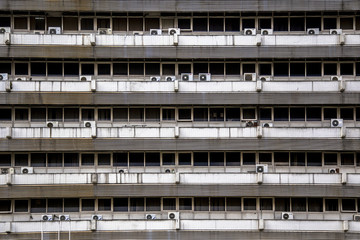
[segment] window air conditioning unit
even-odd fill
[[[259,76],[258,80],[263,81],[271,81],[271,76]]]
[[[281,215],[283,220],[286,220],[293,219],[293,213],[289,212],[282,212],[282,214]]]
[[[54,215],[42,215],[41,219],[43,220],[41,221],[53,221],[54,219]]]
[[[160,29],[150,29],[150,35],[162,35],[162,30]]]
[[[24,174],[32,174],[33,172],[33,167],[21,167],[21,173]]]
[[[257,121],[246,121],[246,122],[245,126],[248,127],[257,127]]]
[[[256,81],[256,73],[244,73],[244,81]]]
[[[179,218],[179,212],[169,212],[168,215],[168,219],[173,219],[178,220]]]
[[[45,34],[45,31],[39,30],[41,31],[37,30],[33,32],[35,33],[33,34],[41,35]]]
[[[331,76],[330,79],[332,81],[341,81],[342,80],[342,76]]]
[[[356,221],[360,221],[360,215],[356,214],[353,215],[353,220]]]
[[[159,76],[151,76],[150,79],[150,81],[160,81],[161,77]]]
[[[0,80],[8,80],[8,73],[0,73]]]
[[[118,170],[119,173],[123,174],[128,173],[128,169],[122,169]]]
[[[268,165],[266,164],[256,164],[256,172],[259,173],[263,173],[268,172]]]
[[[339,168],[332,168],[328,169],[328,172],[332,174],[339,173]]]
[[[136,36],[142,36],[143,35],[143,31],[133,31],[133,35]]]
[[[273,33],[273,29],[261,29],[261,35],[272,35]]]
[[[166,168],[165,173],[175,173],[175,169],[167,169]]]
[[[210,81],[211,79],[211,74],[209,73],[199,73],[199,81]]]
[[[193,74],[191,73],[182,73],[181,76],[181,80],[184,81],[193,81]]]
[[[91,81],[92,80],[92,76],[85,76],[83,75],[79,77],[80,81]]]
[[[1,174],[14,174],[15,172],[14,168],[1,168]]]
[[[165,79],[167,81],[175,81],[176,80],[176,76],[166,76]]]
[[[262,126],[264,128],[268,128],[273,127],[273,123],[263,123]]]
[[[57,127],[59,127],[59,122],[48,121],[47,123],[46,121],[46,126],[50,128]]]
[[[94,121],[85,121],[84,123],[84,127],[88,128],[92,127],[95,127],[96,126],[96,122]]]
[[[1,27],[0,30],[0,34],[9,33],[11,32],[11,28],[9,27]]]
[[[342,29],[330,29],[330,34],[334,35],[338,35],[342,34]]]
[[[101,215],[92,215],[91,218],[91,220],[103,220],[103,216]]]
[[[169,28],[168,30],[168,34],[171,35],[176,35],[174,34],[180,35],[180,28]]]
[[[245,28],[244,30],[244,34],[247,35],[256,35],[256,29],[254,28]]]
[[[308,29],[307,30],[307,34],[312,35],[318,35],[319,33],[319,28],[310,28]]]
[[[59,218],[60,221],[70,221],[70,216],[68,215],[60,215]]]
[[[343,127],[343,119],[331,119],[331,127]]]
[[[99,28],[98,30],[98,34],[103,35],[108,35],[112,34],[112,29],[110,28]]]
[[[61,28],[59,27],[48,27],[48,34],[52,34],[50,35],[55,34],[57,34],[55,35],[61,34]]]
[[[145,216],[147,220],[155,220],[156,218],[156,214],[146,214]]]

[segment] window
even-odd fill
[[[10,212],[11,210],[11,200],[0,200],[0,212]]]
[[[242,119],[247,120],[251,120],[256,119],[256,109],[254,108],[246,108],[242,109]]]
[[[81,21],[81,30],[94,30],[94,20],[91,18],[82,18]]]
[[[245,198],[243,199],[244,207],[244,211],[255,211],[256,209],[256,198]]]
[[[146,211],[161,211],[161,199],[159,198],[146,198]]]
[[[117,212],[128,212],[128,198],[114,198],[113,200],[114,204],[114,208],[113,210]]]
[[[192,117],[191,119],[191,109],[189,108],[181,108],[179,109],[178,110],[178,120],[181,121],[191,121]]]
[[[53,121],[62,121],[63,117],[62,114],[63,112],[62,108],[48,108],[48,120]]]
[[[31,65],[31,75],[34,76],[46,76],[46,63],[38,62],[33,62],[29,65]]]
[[[163,153],[162,156],[162,165],[175,165],[175,153]]]
[[[255,153],[243,153],[243,165],[255,165],[256,156]]]
[[[310,107],[306,108],[306,121],[321,121],[321,108],[319,107]]]
[[[179,198],[179,209],[182,210],[192,210],[192,198]]]
[[[178,68],[179,74],[180,75],[183,73],[191,73],[191,64],[178,64]]]
[[[337,109],[335,108],[324,108],[324,120],[330,120],[336,118],[337,118]]]
[[[225,210],[230,211],[241,211],[241,198],[232,197],[228,197],[227,199],[226,197],[226,203],[227,209]]]
[[[64,167],[78,167],[79,165],[79,154],[77,153],[64,153]]]
[[[144,211],[144,198],[130,198],[130,211]]]
[[[11,166],[11,154],[0,154],[0,166]]]
[[[224,166],[224,153],[222,152],[210,152],[210,166]]]
[[[243,72],[244,73],[255,73],[255,64],[242,64]]]
[[[51,213],[54,212],[63,212],[63,199],[48,199],[48,207],[47,212]]]
[[[28,63],[15,63],[15,75],[28,75]]]
[[[15,109],[15,121],[28,121],[29,119],[29,110],[27,109]]]
[[[340,18],[340,28],[346,30],[352,30],[353,28],[353,18],[349,17],[345,18]]]
[[[94,109],[81,109],[81,115],[82,121],[89,121],[87,120],[93,121],[95,119],[94,116]]]
[[[208,73],[208,63],[195,63],[193,64],[194,68],[194,74],[196,75],[200,73]]]
[[[240,121],[240,109],[238,108],[228,108],[224,109],[226,110],[226,121]]]
[[[240,22],[239,18],[225,18],[225,31],[230,32],[239,32],[240,30]]]
[[[31,121],[34,122],[45,122],[46,120],[46,109],[44,108],[32,108],[31,111]]]
[[[274,76],[283,77],[288,77],[289,75],[288,63],[274,63]]]
[[[194,200],[194,211],[209,211],[209,199],[206,197],[195,197]]]
[[[145,66],[145,75],[160,75],[160,63],[146,63]]]
[[[28,18],[26,17],[14,17],[14,29],[17,30],[27,30],[28,28]]]
[[[208,166],[208,153],[206,152],[194,152],[194,166]]]
[[[114,108],[113,111],[113,121],[116,122],[127,122],[128,120],[128,109],[126,108]]]
[[[89,63],[87,64],[81,64],[81,74],[84,75],[94,75],[94,64]]]
[[[274,152],[274,164],[277,166],[289,166],[289,153],[287,152]]]
[[[240,64],[238,63],[225,63],[226,71],[226,75],[230,76],[231,75],[240,75]]]
[[[224,31],[224,19],[222,18],[210,18],[209,21],[209,31],[222,32]]]
[[[15,200],[15,212],[28,212],[29,201],[27,200]]]
[[[145,18],[145,31],[150,31],[150,29],[159,29],[160,27],[160,22],[159,18]]]
[[[179,153],[178,156],[179,165],[191,165],[191,153]]]
[[[305,153],[303,152],[291,152],[290,155],[290,162],[291,166],[305,166]]]
[[[321,76],[322,74],[321,63],[306,63],[306,75],[310,77]]]
[[[111,211],[111,199],[98,199],[98,211]]]
[[[317,28],[321,29],[321,17],[307,17],[306,20],[306,29],[313,28]]]
[[[275,211],[280,211],[285,212],[290,211],[290,198],[275,198]]]
[[[48,76],[60,76],[64,75],[62,73],[63,66],[62,68],[62,63],[47,63],[48,71]]]
[[[81,210],[84,211],[94,211],[95,209],[95,199],[82,199],[81,201],[82,205],[81,203],[82,207]]]
[[[77,108],[64,108],[64,121],[67,122],[78,122],[79,120],[79,109]]]
[[[64,17],[63,20],[63,30],[66,31],[78,31],[78,18],[76,17]]]
[[[324,63],[324,75],[337,75],[337,64],[335,63]]]
[[[354,165],[354,154],[352,153],[341,153],[341,165],[345,165],[352,166]]]
[[[47,26],[50,27],[61,27],[61,17],[47,17]]]
[[[340,75],[352,75],[350,76],[354,75],[354,67],[353,63],[340,63]]]
[[[290,121],[305,121],[305,108],[290,108]]]
[[[270,108],[260,108],[259,113],[260,111],[260,120],[270,120],[271,122],[272,118],[272,109]]]
[[[147,152],[145,153],[146,161],[146,166],[160,166],[160,153],[155,153]]]
[[[98,109],[98,121],[111,121],[111,109]]]
[[[129,166],[144,166],[144,153],[129,153]]]
[[[308,211],[311,212],[322,212],[323,210],[323,199],[321,198],[308,198]]]
[[[264,163],[272,165],[272,153],[259,153],[259,163]]]
[[[273,210],[273,203],[272,198],[261,198],[260,201],[260,210]]]
[[[288,108],[274,108],[274,120],[277,121],[289,121],[288,110]]]
[[[274,31],[288,31],[288,18],[274,18]]]
[[[11,18],[9,17],[0,17],[0,27],[10,27],[11,25]]]
[[[305,212],[306,210],[306,198],[292,198],[291,201],[292,211],[295,212]]]
[[[202,32],[207,31],[207,27],[208,23],[207,22],[207,18],[194,18],[193,21],[193,31],[198,31]]]
[[[307,155],[307,166],[322,166],[322,154],[319,152],[308,152]]]
[[[126,63],[113,63],[113,75],[118,75],[127,76],[128,74],[128,64]]]
[[[210,108],[210,121],[224,121],[224,108]]]
[[[31,153],[31,166],[34,167],[46,167],[46,154],[44,153]]]
[[[305,31],[305,18],[301,17],[298,17],[294,18],[290,18],[290,31]]]
[[[129,115],[130,121],[139,122],[143,122],[144,120],[144,109],[142,108],[130,108],[129,111]]]
[[[354,199],[342,199],[342,211],[346,211],[355,212],[356,210],[356,200]]]
[[[11,121],[11,109],[0,109],[0,121]]]
[[[62,154],[60,153],[49,153],[48,156],[48,167],[62,167]]]
[[[45,17],[41,17],[37,16],[38,17],[30,17],[30,30],[45,30]]]
[[[255,28],[255,19],[251,19],[243,18],[242,21],[242,30],[244,30],[246,28]]]
[[[324,153],[324,165],[337,165],[337,153]]]
[[[111,75],[111,64],[99,64],[97,65],[98,69],[98,75]]]
[[[164,198],[163,201],[163,210],[176,210],[176,199],[174,198]]]
[[[129,27],[129,31],[143,31],[143,19],[141,18],[129,18],[128,21]]]
[[[46,211],[46,199],[31,199],[31,207],[30,212],[33,213],[45,213]]]
[[[113,31],[127,31],[127,19],[125,18],[113,18],[112,21],[113,19],[113,23],[112,25]]]
[[[101,166],[106,166],[111,164],[111,155],[109,154],[98,154],[98,165]]]
[[[340,118],[341,118],[345,120],[354,120],[354,109],[352,108],[340,108]]]
[[[113,156],[113,166],[128,166],[128,157],[127,153],[114,153]]]
[[[153,122],[159,122],[160,120],[160,108],[146,108],[145,111],[146,121]]]
[[[178,27],[181,29],[191,29],[191,19],[185,19],[179,18],[178,21]]]
[[[81,154],[81,165],[84,166],[94,166],[95,163],[95,159],[94,154]],[[65,162],[65,159],[64,160]]]
[[[166,109],[162,109],[162,120],[165,121],[175,121],[175,109],[170,109],[164,108]]]
[[[225,211],[225,198],[221,197],[211,197],[210,200],[210,211]]]
[[[360,107],[359,107],[357,108],[356,109],[356,121],[360,121]]]
[[[259,75],[268,75],[268,76],[272,75],[272,65],[270,64],[259,64]]]
[[[290,63],[290,76],[298,77],[299,76],[305,76],[305,63]]]
[[[338,200],[339,199],[325,199],[325,211],[339,211]]]
[[[98,30],[100,28],[110,28],[110,19],[108,18],[98,18],[97,21],[97,26]]]
[[[15,166],[28,166],[28,154],[15,154]]]
[[[336,24],[337,26],[337,19],[335,18],[324,18],[323,21],[324,30],[336,29],[337,28]]]
[[[162,75],[171,75],[169,76],[175,75],[175,64],[162,64]]]
[[[273,28],[271,26],[271,18],[261,18],[259,19],[258,20],[258,27],[260,30],[263,29],[269,29]]]
[[[239,152],[226,152],[226,166],[240,166],[241,158],[241,153]]]

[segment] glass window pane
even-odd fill
[[[176,198],[164,198],[163,201],[163,210],[176,210]]]
[[[194,211],[209,211],[209,198],[205,197],[195,197],[194,200]]]
[[[123,212],[128,212],[128,198],[115,198],[113,199],[114,203],[114,211]]]
[[[28,200],[15,200],[15,212],[28,212],[28,208],[29,202]]]
[[[194,152],[194,166],[208,166],[208,153],[206,152]]]
[[[46,109],[44,108],[32,108],[31,111],[31,121],[36,122],[45,122],[46,120]]]
[[[321,198],[308,198],[308,211],[311,212],[322,212],[323,210],[323,199]]]
[[[124,152],[125,153],[114,153],[113,156],[113,166],[128,166],[128,154]]]
[[[34,167],[46,167],[46,154],[44,153],[31,153],[31,166]],[[1,162],[1,157],[0,160]]]
[[[175,109],[162,109],[162,120],[165,121],[175,121]]]
[[[28,166],[28,154],[15,154],[15,166]]]
[[[162,156],[162,165],[175,165],[175,153],[163,153]]]
[[[11,154],[0,154],[0,166],[11,166]]]
[[[290,198],[275,198],[275,211],[279,211],[286,212],[290,211]]]
[[[146,121],[153,122],[159,122],[160,120],[160,108],[146,108],[145,111]]]
[[[144,166],[144,153],[129,153],[129,166]]]
[[[129,111],[130,121],[143,122],[144,120],[144,109],[142,108],[130,108]]]
[[[98,211],[111,211],[111,199],[98,199]]]
[[[146,161],[146,166],[160,166],[160,153],[156,152],[157,153],[147,152],[145,153]]]
[[[62,154],[60,153],[49,153],[48,156],[48,167],[62,167]]]
[[[78,122],[79,120],[79,109],[77,108],[64,108],[64,121],[67,122]]]
[[[81,157],[81,165],[84,166],[93,166],[95,163],[95,158],[94,154],[82,154]]]
[[[292,207],[292,211],[297,212],[305,212],[306,210],[306,198],[292,198],[291,201]]]
[[[244,203],[244,211],[247,211],[256,210],[256,198],[245,198],[243,199]]]
[[[30,212],[33,213],[45,213],[46,211],[46,199],[31,199],[31,207]]]
[[[111,119],[111,109],[98,109],[98,120],[101,121],[110,121]]]
[[[225,211],[225,198],[223,197],[211,197],[210,200],[210,211]]]
[[[272,199],[270,198],[261,198],[260,201],[260,210],[273,210],[273,208]]]
[[[208,108],[194,108],[194,121],[208,121]]]
[[[192,198],[179,198],[179,209],[182,210],[192,210]]]
[[[339,211],[338,200],[339,199],[325,199],[325,211]]]
[[[98,165],[101,166],[106,166],[111,164],[111,154],[98,154]]]
[[[161,211],[161,199],[159,198],[146,198],[146,211]]]
[[[228,197],[227,199],[226,197],[226,205],[227,211],[241,211],[241,198],[232,197]]]
[[[78,167],[79,165],[79,154],[77,153],[65,153],[64,156],[64,167]]]
[[[63,212],[63,199],[48,199],[48,208],[47,212],[51,213],[56,212]]]
[[[179,165],[191,165],[191,153],[179,153],[178,156]]]
[[[94,109],[81,109],[82,119],[82,121],[90,121],[88,120],[93,121],[94,119]]]
[[[241,153],[239,152],[226,152],[226,166],[240,166],[241,158]]]
[[[130,211],[144,211],[144,198],[130,198]]]
[[[116,121],[127,122],[128,120],[128,109],[126,108],[114,108],[113,111],[113,119],[114,123]]]
[[[95,199],[83,199],[81,200],[82,204],[82,211],[94,211],[95,209]]]

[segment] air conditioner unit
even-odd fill
[[[34,30],[34,34],[41,35],[45,34],[45,31],[40,30],[36,30],[35,32]]]
[[[6,80],[4,81],[8,80],[8,73],[0,73],[0,80]]]
[[[330,34],[334,35],[338,35],[342,34],[342,29],[330,29]]]
[[[91,218],[93,220],[103,220],[103,216],[101,215],[92,215]]]
[[[245,126],[248,127],[257,127],[257,121],[246,121],[246,122]]]
[[[263,81],[271,81],[271,76],[259,76],[258,80]]]
[[[146,214],[145,216],[147,220],[155,220],[156,218],[156,214]]]
[[[128,169],[122,169],[118,170],[119,173],[123,174],[128,173]]]
[[[179,212],[169,212],[168,215],[168,219],[173,219],[178,220],[179,218]]]
[[[1,27],[0,30],[0,34],[9,33],[11,32],[11,28],[9,27]]]
[[[199,73],[199,81],[210,81],[211,79],[211,74],[209,73]]]
[[[1,174],[15,174],[15,169],[13,168],[1,168]]]
[[[60,215],[59,218],[60,221],[70,221],[70,216],[68,215]]]
[[[98,28],[98,34],[103,35],[108,35],[112,34],[112,29],[110,28]]]
[[[343,119],[331,119],[331,127],[343,127]]]
[[[244,73],[244,81],[256,81],[256,73]]]
[[[151,76],[150,79],[150,81],[160,81],[161,77],[159,76]]]
[[[262,127],[266,128],[273,127],[273,123],[262,123]]]
[[[353,220],[356,221],[360,221],[360,215],[358,214],[354,214],[353,216]]]
[[[261,35],[272,35],[273,33],[273,29],[261,29]]]
[[[180,28],[169,28],[168,30],[168,34],[171,35],[176,35],[174,34],[180,35]]]
[[[143,35],[143,31],[133,31],[133,35],[138,36],[142,36]]]
[[[48,27],[48,34],[58,34],[56,35],[61,34],[61,28],[59,27]]]
[[[50,128],[57,127],[59,127],[59,122],[49,121],[47,123],[46,121],[46,126]]]
[[[79,77],[80,81],[91,81],[92,80],[92,76],[88,76],[82,75]]]
[[[175,81],[176,80],[176,76],[166,76],[165,79],[167,81]]]
[[[84,127],[88,128],[92,127],[96,127],[96,122],[94,121],[85,121],[84,123]]]
[[[293,219],[293,213],[289,212],[282,212],[282,214],[281,215],[283,220],[288,220]]]
[[[261,173],[268,172],[268,165],[266,164],[256,164],[256,171],[257,173]]]
[[[175,173],[175,169],[167,169],[166,168],[165,173]]]
[[[43,220],[41,221],[53,221],[54,219],[54,215],[42,215],[41,219]]]
[[[330,79],[332,81],[341,81],[342,80],[342,76],[331,76]]]
[[[32,174],[33,172],[33,167],[21,167],[21,173],[24,174]]]
[[[339,168],[330,168],[329,170],[328,168],[328,173],[335,174],[335,173],[339,173]]]
[[[319,28],[310,28],[308,29],[307,30],[307,34],[312,35],[318,35],[319,33]]]
[[[162,35],[162,30],[160,29],[150,29],[150,35]]]
[[[244,34],[247,35],[256,35],[256,29],[254,28],[245,28],[244,30]]]
[[[193,81],[193,74],[191,73],[182,73],[181,76],[181,80],[184,81]]]

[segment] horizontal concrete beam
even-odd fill
[[[160,46],[156,47],[102,47],[80,46],[0,46],[0,57],[13,58],[25,57],[34,58],[123,58],[133,58],[142,59],[151,58],[190,59],[206,59],[211,58],[222,59],[225,57],[229,59],[268,58],[284,58],[288,59],[305,58],[357,58],[360,51],[360,46],[335,46],[289,47],[252,47],[248,46],[242,47],[221,47],[217,46],[189,47],[166,47]]]
[[[358,139],[55,139],[3,139],[0,142],[0,151],[66,151],[131,151],[145,151],[149,150],[156,151],[209,151],[209,149],[216,151],[234,151],[238,150],[269,151],[277,150],[292,151],[358,151],[360,142]]]
[[[233,184],[229,185],[185,185],[167,184],[161,185],[161,189],[158,184],[136,185],[103,184],[93,185],[86,184],[80,185],[67,185],[23,186],[19,185],[11,186],[0,186],[0,198],[4,199],[17,198],[45,198],[49,197],[54,198],[59,197],[63,198],[78,197],[129,197],[154,197],[165,196],[169,197],[212,196],[219,196],[264,197],[334,197],[338,198],[347,197],[360,197],[360,186],[326,185],[257,185],[253,184],[243,185],[237,185]]]
[[[27,0],[2,0],[0,4],[0,9],[7,10],[24,10],[47,11],[105,11],[114,12],[118,11],[123,12],[141,11],[152,12],[180,12],[191,11],[211,12],[230,11],[234,12],[239,11],[323,11],[354,11],[360,9],[360,2],[351,0],[316,0],[318,1],[306,0],[297,1],[291,0],[260,0],[256,1],[248,0],[243,1],[231,0],[220,1],[198,0],[170,0],[166,1],[160,0],[151,1],[141,0],[134,1],[130,0],[115,1],[111,0],[95,0],[91,1],[71,0],[37,0],[31,1],[31,5]]]
[[[231,104],[236,105],[281,105],[285,103],[288,105],[328,105],[332,104],[341,105],[354,105],[359,104],[360,93],[298,93],[243,93],[175,93],[100,93],[25,93],[14,92],[10,93],[0,93],[0,105],[92,105],[184,105],[227,105]]]

